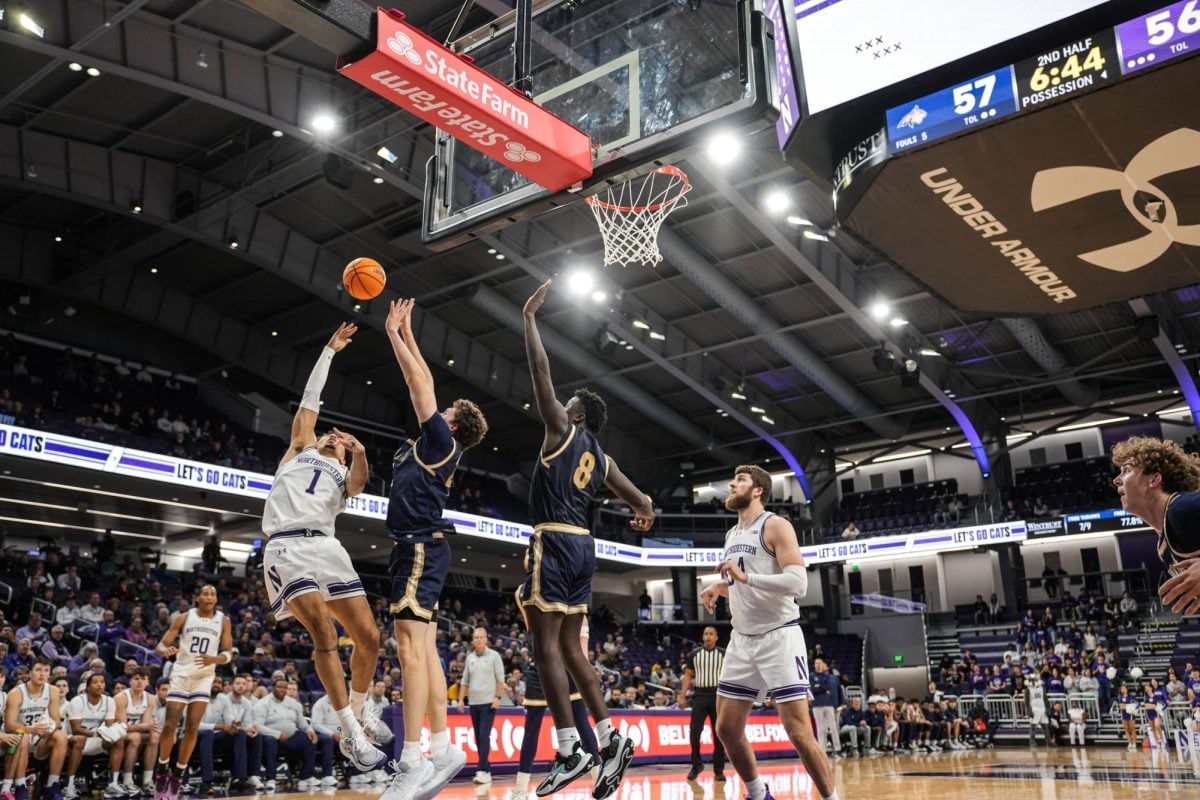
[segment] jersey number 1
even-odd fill
[[[581,490],[585,489],[589,484],[596,465],[596,459],[593,453],[585,451],[581,456],[577,469],[573,472],[573,481],[575,486]]]
[[[320,469],[313,469],[313,476],[309,486],[305,491],[307,493],[311,495],[315,494],[316,487],[321,473]]]

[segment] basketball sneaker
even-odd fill
[[[407,764],[398,760],[393,760],[390,765],[394,771],[390,784],[383,794],[380,800],[413,800],[428,785],[434,774],[434,765],[427,759],[423,757],[415,764]]]
[[[575,741],[572,753],[568,756],[564,756],[560,753],[556,755],[550,773],[539,785],[535,792],[538,797],[542,797],[556,793],[569,784],[588,772],[592,765],[593,757],[584,750],[581,742]],[[619,737],[614,733],[613,741]],[[598,793],[595,797],[602,797]]]
[[[360,772],[370,772],[380,767],[387,757],[374,747],[363,730],[359,735],[348,736],[343,734],[339,743],[339,749],[343,756]],[[343,730],[339,727],[339,733]]]
[[[627,737],[613,733],[607,746],[601,749],[601,769],[593,791],[593,800],[604,800],[615,793],[632,759],[633,753],[633,742]]]
[[[369,742],[374,745],[381,746],[391,743],[394,739],[394,734],[387,724],[381,719],[378,709],[373,704],[365,704],[359,722]]]
[[[5,790],[0,792],[0,800],[15,800],[15,796],[10,790]]]
[[[773,795],[771,794],[769,786],[765,787],[765,792],[763,800],[774,800]],[[748,795],[745,800],[752,800]]]
[[[455,748],[449,748],[439,756],[434,756],[430,760],[434,768],[434,773],[426,788],[417,795],[416,800],[432,800],[465,766],[467,758],[463,751]]]
[[[154,776],[154,781],[153,800],[170,800],[168,793],[168,789],[171,773],[169,768],[159,767]]]
[[[12,793],[15,799],[16,800],[30,800],[30,795],[28,787],[25,783],[20,785],[14,785]]]

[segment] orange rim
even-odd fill
[[[676,203],[691,189],[689,179],[683,171],[673,165],[663,165],[654,171],[677,178],[682,181],[681,187],[677,195],[660,203],[644,206],[623,206],[612,204],[600,199],[598,195],[590,196],[583,200],[590,206],[597,206],[606,210],[624,214],[631,214],[657,211]]]

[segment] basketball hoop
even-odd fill
[[[663,258],[658,248],[657,239],[662,223],[671,212],[686,205],[686,195],[691,187],[686,174],[674,165],[663,165],[640,179],[636,178],[584,199],[594,214],[604,242],[604,265],[639,263],[649,266],[656,266]]]

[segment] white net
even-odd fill
[[[657,242],[662,223],[671,212],[686,205],[686,195],[691,187],[686,175],[675,166],[665,165],[642,177],[612,187],[584,200],[592,209],[603,238],[605,265],[619,264],[623,266],[638,263],[653,267],[663,260]]]

